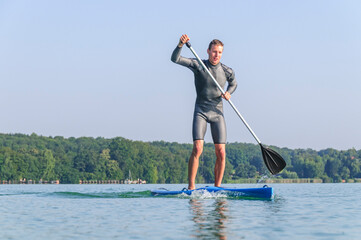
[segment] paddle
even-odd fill
[[[263,145],[262,144],[261,142],[250,127],[237,109],[234,105],[231,100],[227,100],[236,113],[240,118],[250,132],[258,143],[260,145],[264,162],[268,169],[273,175],[278,173],[284,169],[286,165],[285,161],[284,160],[278,153],[271,149]],[[218,88],[222,93],[223,94],[225,94],[225,92],[212,75],[201,59],[199,57],[191,46],[190,42],[187,42],[186,45],[191,51],[194,55],[198,61],[209,75],[214,82]]]

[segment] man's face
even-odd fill
[[[207,52],[209,56],[209,62],[213,65],[215,65],[219,63],[222,55],[223,50],[223,46],[219,45],[212,45],[210,50],[208,49],[207,48]]]

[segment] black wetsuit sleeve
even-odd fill
[[[227,88],[227,92],[229,92],[231,94],[235,91],[237,87],[237,83],[233,69],[223,66],[225,67],[224,69],[226,76],[228,84]]]
[[[171,61],[177,64],[187,67],[193,71],[197,69],[198,65],[196,60],[195,59],[187,58],[183,57],[180,55],[182,48],[177,46],[174,50],[171,57]]]

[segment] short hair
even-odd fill
[[[209,45],[208,49],[211,50],[213,44],[214,45],[219,45],[223,47],[224,45],[221,41],[217,39],[213,39],[209,44]]]

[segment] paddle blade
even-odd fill
[[[274,175],[278,173],[284,169],[286,165],[286,163],[282,157],[276,152],[275,151],[260,144],[262,152],[263,159],[269,171]]]

